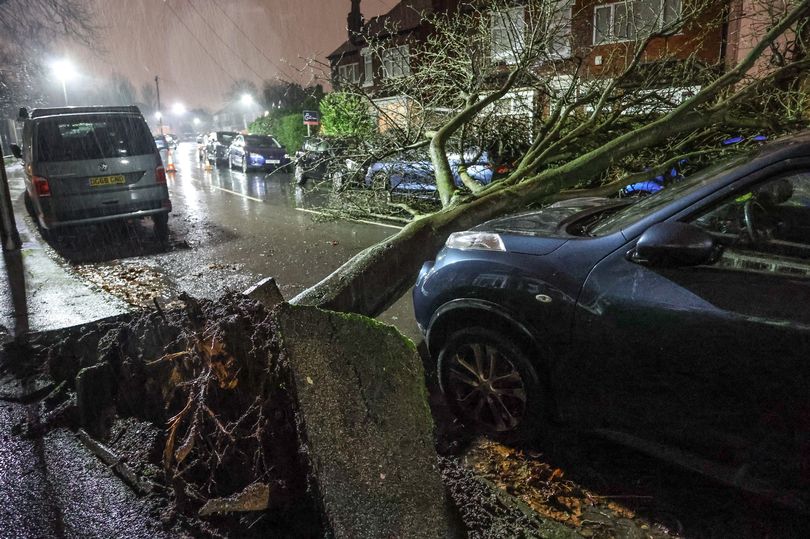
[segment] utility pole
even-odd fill
[[[2,154],[2,148],[0,148],[0,238],[2,241],[2,250],[7,251],[14,251],[20,248],[21,243],[14,218],[4,160]]]
[[[156,92],[156,96],[158,113],[159,131],[160,135],[163,135],[162,112],[160,101],[159,78],[156,74],[155,78]]]

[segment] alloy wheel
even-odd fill
[[[523,378],[510,360],[494,345],[482,343],[461,344],[449,359],[447,375],[447,393],[463,417],[474,422],[487,430],[495,432],[505,432],[515,429],[521,422],[526,412],[527,391]]]

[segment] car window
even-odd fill
[[[153,137],[142,119],[131,117],[99,116],[95,117],[61,117],[40,121],[37,127],[35,144],[37,160],[44,162],[52,162],[123,157],[153,153],[154,149]]]
[[[779,176],[758,184],[747,192],[729,198],[705,212],[693,217],[689,221],[713,235],[726,249],[718,263],[744,269],[810,276],[810,169]]]
[[[280,144],[272,137],[268,136],[248,136],[244,138],[246,145],[267,147],[280,148]]]
[[[704,186],[722,172],[742,164],[750,159],[750,154],[745,154],[727,161],[724,161],[703,170],[679,183],[673,185],[661,190],[615,212],[606,214],[605,218],[595,224],[587,233],[594,235],[607,235],[621,230],[672,202]]]
[[[223,145],[229,145],[233,142],[234,136],[229,134],[221,133],[217,138],[218,141]]]

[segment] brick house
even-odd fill
[[[557,87],[564,88],[571,78],[565,75],[565,64],[578,60],[587,77],[600,78],[609,77],[613,74],[606,68],[621,69],[628,44],[634,40],[636,28],[664,24],[677,18],[690,0],[559,0],[549,23],[562,30],[549,45],[549,55],[555,66],[546,64],[538,68],[541,74],[545,69]],[[360,85],[376,96],[375,104],[382,107],[408,107],[403,98],[385,94],[380,85],[381,80],[409,73],[413,60],[408,44],[425,40],[432,30],[421,22],[420,12],[439,12],[457,9],[464,4],[464,0],[403,0],[387,13],[363,22],[359,9],[360,0],[352,0],[352,11],[349,16],[349,39],[328,56],[332,70],[333,87],[339,88],[347,82]],[[644,67],[661,67],[664,62],[677,66],[689,57],[699,65],[721,70],[736,63],[741,46],[736,46],[735,38],[743,34],[732,24],[723,24],[723,2],[705,14],[704,18],[671,35],[654,38],[646,47],[642,61]],[[491,14],[492,42],[491,61],[508,65],[515,53],[506,43],[524,28],[528,14],[526,8],[517,0],[511,9]],[[535,114],[543,108],[531,89],[517,88],[504,98],[506,112],[511,113]],[[675,99],[682,99],[697,90],[704,81],[685,76],[682,69],[677,77],[661,81]],[[364,36],[374,36],[391,41],[391,47],[380,56],[370,54]],[[733,0],[731,10],[742,9],[733,7],[752,0]],[[397,28],[396,32],[389,31],[392,26]]]

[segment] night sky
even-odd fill
[[[346,39],[346,17],[351,6],[350,0],[86,0],[95,7],[99,49],[91,51],[69,44],[67,51],[82,74],[81,78],[73,82],[77,87],[94,84],[94,77],[105,78],[117,72],[128,78],[138,90],[157,75],[161,77],[161,100],[165,103],[183,102],[188,108],[203,107],[215,111],[225,103],[225,94],[236,79],[251,79],[261,88],[261,81],[279,76],[305,84],[313,82],[312,70],[304,68],[309,57],[322,61]],[[366,19],[383,13],[395,6],[398,0],[362,0],[361,7]]]

